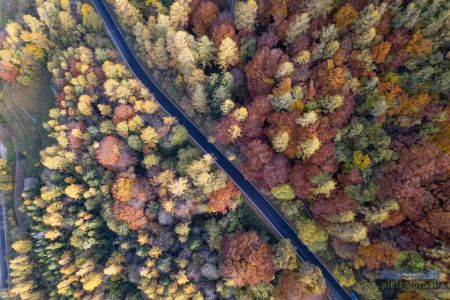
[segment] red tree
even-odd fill
[[[318,166],[305,162],[299,162],[289,171],[289,180],[292,185],[297,196],[304,199],[308,198],[311,194],[311,191],[314,186],[311,180],[320,173],[320,169]]]
[[[320,295],[314,294],[309,294],[305,285],[300,282],[298,274],[292,271],[284,271],[279,278],[279,283],[276,287],[274,297],[278,300],[319,300],[324,298]]]
[[[122,105],[118,105],[114,110],[113,120],[114,124],[116,124],[120,122],[128,120],[134,117],[135,115],[133,107],[129,106],[131,105],[120,104]]]
[[[1,61],[0,62],[0,78],[6,81],[13,82],[11,83],[15,82],[16,78],[19,73],[19,69],[13,65],[7,62]]]
[[[231,180],[229,180],[224,188],[218,190],[211,193],[208,198],[208,209],[213,212],[219,212],[225,215],[229,210],[234,211],[236,207],[235,200],[240,195],[240,191],[239,191]]]
[[[219,10],[216,4],[210,1],[205,1],[200,3],[196,9],[193,12],[191,16],[191,23],[193,27],[193,31],[199,36],[207,34],[212,23],[217,17],[219,13]]]
[[[245,67],[245,72],[247,76],[248,84],[248,90],[251,96],[263,95],[268,94],[271,92],[275,82],[274,78],[276,70],[281,63],[288,61],[288,56],[280,49],[270,49],[267,47],[263,47],[256,52],[252,59]]]
[[[331,194],[330,198],[321,197],[316,201],[314,203],[312,209],[314,216],[318,218],[323,217],[335,215],[341,213],[355,211],[359,205],[355,201],[347,196],[341,189]]]
[[[408,145],[394,141],[393,145],[398,151],[400,158],[398,161],[393,161],[386,164],[381,168],[383,175],[379,181],[379,193],[382,197],[395,199],[399,202],[402,212],[410,219],[416,221],[425,217],[425,213],[430,207],[439,206],[439,200],[435,198],[430,189],[434,181],[449,175],[450,169],[450,157],[433,144],[428,142],[415,143],[411,145]]]
[[[262,135],[264,128],[264,124],[273,108],[271,104],[267,99],[267,97],[263,96],[256,96],[252,101],[248,108],[248,117],[244,123],[242,129],[243,137],[250,139],[256,138]]]
[[[137,230],[145,228],[148,224],[148,221],[145,215],[144,210],[145,206],[139,205],[135,205],[138,203],[132,203],[132,204],[124,202],[116,201],[114,204],[113,211],[115,219],[127,223],[128,227],[133,230]]]
[[[395,260],[399,253],[400,252],[389,244],[385,243],[374,243],[367,246],[360,246],[358,250],[359,255],[360,255],[369,269],[379,269],[382,263],[389,267],[393,267]]]
[[[274,153],[270,145],[266,142],[259,139],[255,139],[243,145],[240,149],[243,157],[244,163],[241,168],[243,173],[249,179],[261,183],[261,176],[263,175],[263,171],[264,167],[273,161]]]
[[[130,166],[136,162],[136,158],[133,156],[131,151],[125,142],[116,137],[112,136],[107,136],[102,139],[99,147],[96,151],[96,157],[100,164],[109,170],[117,172],[124,171]]]
[[[267,189],[270,189],[276,185],[285,183],[288,181],[289,163],[288,159],[284,157],[284,156],[280,154],[276,154],[272,160],[264,166],[260,178],[262,186]]]
[[[225,237],[222,241],[222,272],[224,277],[232,279],[237,286],[241,287],[248,284],[253,285],[263,282],[268,282],[272,280],[275,273],[275,269],[272,263],[272,254],[270,246],[260,238],[256,232],[238,232],[229,237]]]
[[[239,39],[236,33],[233,23],[229,20],[224,19],[222,20],[218,19],[220,20],[216,20],[216,22],[211,28],[211,38],[215,46],[218,48],[220,47],[222,40],[228,37],[235,41],[238,45]]]

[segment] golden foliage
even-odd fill
[[[351,4],[347,3],[339,9],[336,15],[336,25],[338,29],[343,30],[345,29],[352,24],[353,24],[358,16],[358,14]]]
[[[119,201],[126,202],[130,201],[132,196],[132,188],[135,182],[135,177],[130,175],[126,173],[121,173],[116,179],[113,184],[112,187],[111,191],[113,196],[115,200]]]
[[[222,40],[219,48],[218,57],[219,66],[220,66],[222,70],[227,70],[230,66],[234,66],[238,63],[240,59],[238,50],[237,45],[235,41],[229,37],[226,37],[226,38]]]
[[[143,142],[147,145],[151,147],[155,147],[158,142],[160,138],[160,137],[157,131],[152,127],[148,126],[143,129],[141,133],[141,138]]]
[[[31,251],[33,246],[32,241],[28,240],[16,240],[11,246],[14,250],[15,251],[20,254],[25,254]]]

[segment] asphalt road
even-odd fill
[[[9,253],[8,252],[7,226],[7,222],[6,217],[7,219],[6,211],[4,205],[5,200],[4,198],[4,194],[0,192],[0,251],[0,290],[8,288],[9,284],[9,272],[8,261],[7,261]]]
[[[270,224],[280,237],[291,240],[300,258],[305,261],[309,262],[320,267],[326,280],[330,293],[331,299],[351,299],[351,297],[345,289],[340,285],[336,279],[315,254],[314,254],[300,241],[295,231],[282,216],[258,190],[255,186],[248,181],[244,177],[237,167],[226,158],[226,157],[216,146],[209,142],[207,138],[185,114],[174,104],[170,100],[152,80],[133,53],[126,41],[115,19],[105,3],[101,0],[92,0],[92,1],[103,21],[113,42],[132,72],[153,94],[156,100],[168,114],[176,118],[179,123],[185,126],[192,139],[204,152],[212,155],[215,159],[216,164],[227,174],[246,197],[251,201],[268,224]]]
[[[5,206],[5,193],[9,192],[0,192],[0,290],[8,288],[9,284],[9,269],[7,260],[9,253],[8,249],[9,249],[8,245],[7,230],[7,218]],[[7,160],[7,154],[6,149],[2,141],[0,139],[1,158]]]

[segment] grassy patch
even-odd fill
[[[48,110],[53,106],[54,98],[50,88],[50,83],[48,79],[43,79],[28,87],[14,88],[9,87],[4,92],[1,98],[0,105],[0,113],[7,124],[14,129],[18,142],[15,146],[18,151],[23,151],[27,157],[27,163],[26,176],[33,176],[38,174],[40,169],[39,162],[39,151],[46,146],[50,144],[50,140],[47,136],[47,132],[43,129],[42,123],[48,121]]]
[[[5,6],[4,1],[0,1],[0,28],[4,28],[5,24],[5,19],[4,4]]]
[[[7,138],[3,140],[4,145],[7,150],[7,160],[10,164],[14,164],[16,158],[14,150],[14,145],[11,138]]]
[[[29,6],[33,4],[28,0],[0,0],[0,29],[3,29],[8,21],[9,20],[15,20],[17,16],[18,16],[22,15],[24,11],[25,12],[27,7],[31,7]]]

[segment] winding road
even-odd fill
[[[328,287],[331,299],[353,299],[342,286],[316,255],[311,252],[301,241],[298,237],[295,231],[283,217],[259,191],[253,184],[246,180],[238,168],[231,162],[227,158],[214,144],[210,143],[205,135],[196,126],[162,91],[152,80],[134,54],[127,43],[115,18],[109,10],[108,6],[101,0],[92,0],[97,11],[101,17],[111,39],[130,69],[134,74],[153,94],[156,100],[168,114],[176,118],[179,123],[185,126],[193,142],[206,153],[211,154],[215,159],[216,164],[227,174],[246,197],[257,211],[280,237],[286,239],[290,239],[295,248],[297,253],[301,259],[315,265],[319,266],[322,271]]]

